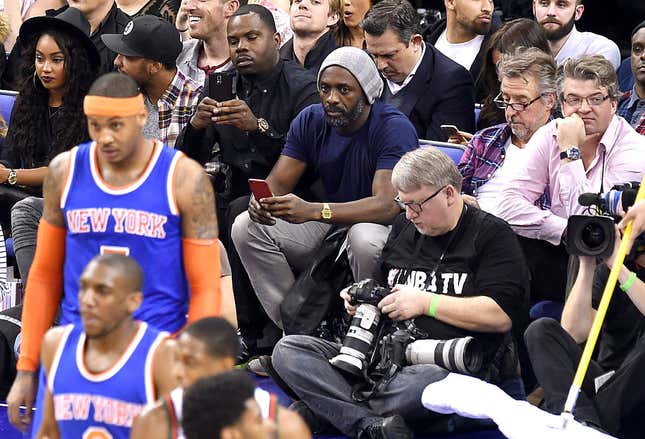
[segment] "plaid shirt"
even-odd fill
[[[645,111],[641,111],[638,119],[634,120],[633,115],[638,112],[638,108],[634,108],[640,100],[634,91],[634,88],[632,90],[625,92],[620,99],[618,104],[617,113],[620,116],[626,119],[629,124],[641,135],[645,135]]]
[[[458,166],[459,170],[463,177],[462,188],[462,192],[466,194],[476,196],[477,189],[489,181],[495,172],[503,165],[506,152],[504,147],[511,136],[512,132],[509,123],[504,123],[481,130],[474,134],[467,146]],[[544,193],[534,204],[544,210],[550,209],[549,187],[547,186]]]
[[[177,72],[170,85],[159,99],[157,103],[159,127],[161,134],[161,140],[169,146],[174,148],[175,142],[178,136],[183,129],[189,122],[197,106],[202,87],[190,78],[186,76],[178,69]]]

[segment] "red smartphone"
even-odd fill
[[[273,197],[273,194],[266,181],[259,179],[248,179],[249,186],[253,194],[255,199],[258,201],[263,198]]]

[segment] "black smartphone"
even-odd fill
[[[208,93],[209,97],[219,102],[231,100],[235,98],[236,92],[236,72],[216,72],[209,75],[209,86]]]

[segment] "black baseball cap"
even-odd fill
[[[156,16],[148,15],[142,15],[130,21],[124,29],[123,34],[105,34],[100,37],[105,45],[112,51],[126,56],[141,57],[168,64],[174,64],[182,50],[182,44],[180,35],[175,26],[166,20]]]

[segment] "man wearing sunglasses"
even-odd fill
[[[603,57],[595,55],[571,59],[559,67],[557,82],[559,99],[564,117],[550,122],[533,135],[527,145],[527,154],[518,165],[512,176],[506,183],[499,201],[499,213],[520,236],[547,241],[554,245],[560,244],[566,235],[567,220],[570,215],[583,213],[584,207],[577,202],[581,193],[598,193],[608,191],[613,185],[633,181],[640,181],[645,170],[645,140],[623,119],[616,115],[617,102],[619,91],[614,66]],[[546,190],[549,194],[551,205],[550,210],[544,210],[534,204]]]

